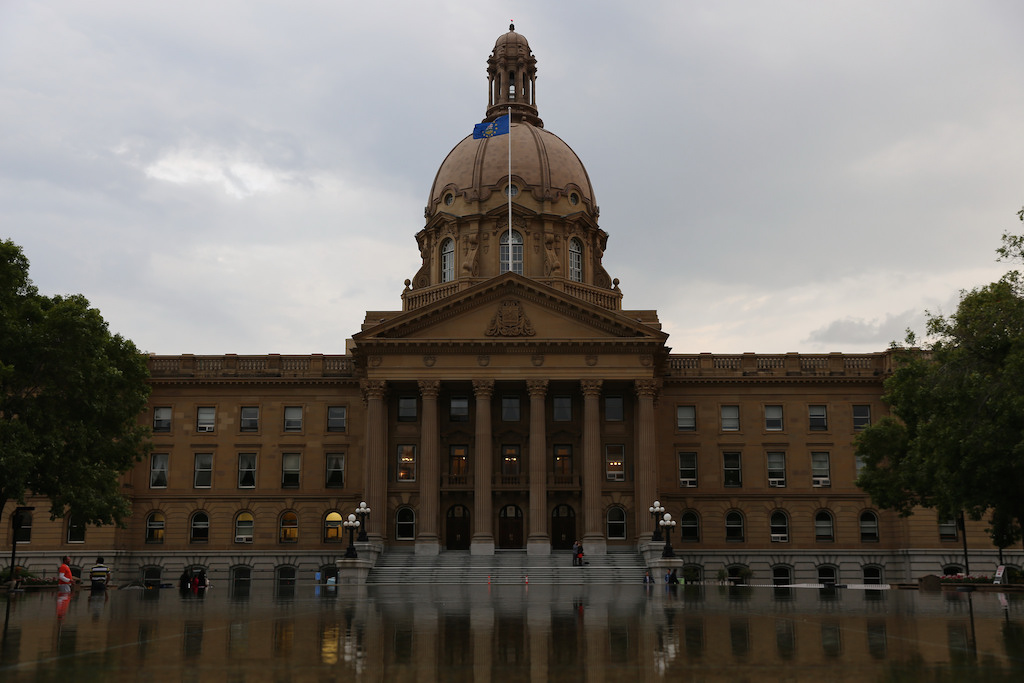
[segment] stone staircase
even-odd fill
[[[642,581],[645,570],[642,556],[634,551],[612,551],[605,555],[587,555],[584,567],[573,566],[570,551],[553,551],[551,555],[528,555],[526,551],[496,551],[494,555],[471,555],[469,551],[445,551],[437,555],[417,555],[410,549],[390,549],[381,555],[367,577],[367,584],[533,584],[603,584],[638,583]]]

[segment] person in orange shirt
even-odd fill
[[[74,579],[69,566],[70,560],[66,555],[63,559],[58,571],[58,587],[60,593],[70,593],[72,590]]]

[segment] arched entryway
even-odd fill
[[[467,507],[457,504],[449,508],[446,517],[446,538],[445,545],[448,550],[465,550],[470,548],[470,513]]]
[[[562,549],[566,550],[571,549],[576,536],[575,512],[573,508],[566,504],[561,504],[556,506],[552,511],[551,524],[552,549]]]
[[[503,505],[499,512],[499,530],[497,547],[504,549],[519,549],[523,547],[524,541],[524,532],[523,511],[516,505]]]

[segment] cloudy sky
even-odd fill
[[[960,291],[994,280],[1007,268],[993,259],[1003,231],[1024,232],[1015,215],[1024,202],[1024,3],[1013,0],[699,2],[524,0],[514,3],[473,2],[305,0],[47,1],[0,0],[0,234],[25,248],[34,282],[46,294],[83,293],[101,311],[113,329],[153,353],[340,353],[368,310],[400,310],[400,293],[421,262],[415,242],[433,175],[446,155],[483,116],[487,101],[486,58],[512,17],[538,58],[537,98],[544,125],[574,148],[589,171],[609,240],[605,268],[621,281],[625,308],[657,309],[676,353],[880,351],[910,327],[921,331],[924,311],[953,311]]]

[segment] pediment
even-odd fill
[[[506,273],[429,306],[400,314],[354,336],[356,344],[431,343],[487,345],[593,344],[664,344],[667,334],[618,312],[605,309],[518,275]]]

